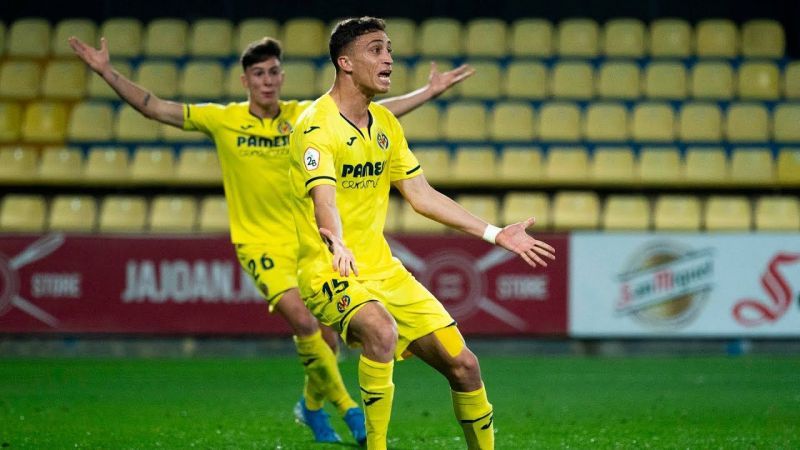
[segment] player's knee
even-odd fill
[[[366,305],[357,313],[350,325],[351,328],[350,333],[363,345],[365,354],[372,357],[382,360],[389,359],[393,356],[398,337],[398,333],[396,324],[394,320],[382,306],[378,304],[371,303]]]
[[[480,366],[477,357],[470,351],[466,349],[456,358],[454,358],[450,373],[450,379],[451,383],[456,390],[465,391],[471,391],[480,388],[481,382]]]
[[[315,333],[319,328],[318,322],[314,316],[309,313],[305,314],[300,313],[295,315],[290,321],[290,325],[292,326],[294,334],[300,336],[308,336]]]

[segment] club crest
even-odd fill
[[[389,146],[389,140],[387,136],[382,132],[378,132],[376,137],[376,141],[379,147],[383,150],[387,150]]]

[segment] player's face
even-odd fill
[[[391,44],[386,33],[382,31],[375,31],[358,37],[353,43],[351,55],[353,79],[362,90],[371,95],[382,94],[388,92],[391,84],[390,77],[392,70]]]
[[[252,65],[247,68],[241,78],[243,85],[248,91],[250,101],[261,107],[266,107],[277,103],[279,99],[281,86],[284,80],[284,73],[279,59],[274,56],[264,61]]]

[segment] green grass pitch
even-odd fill
[[[482,368],[494,410],[497,449],[800,449],[800,358],[755,356],[731,357],[640,357],[618,358],[481,356]],[[168,360],[0,359],[0,447],[14,449],[102,448],[107,449],[195,448],[210,449],[336,449],[356,447],[338,416],[331,419],[346,443],[338,445],[314,445],[306,428],[294,423],[291,409],[300,392],[301,369],[295,358],[279,357],[266,359],[172,359]],[[396,391],[389,445],[393,449],[464,449],[460,429],[453,418],[448,389],[444,379],[416,359],[396,364],[395,375]],[[351,391],[356,392],[356,361],[352,358],[342,363],[343,374]]]

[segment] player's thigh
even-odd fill
[[[350,321],[355,313],[368,302],[378,300],[373,293],[368,290],[358,281],[354,279],[329,279],[316,288],[316,293],[303,299],[304,303],[315,317],[323,324],[332,328],[347,342],[347,333]]]
[[[254,244],[235,244],[235,250],[240,264],[249,275],[263,298],[269,303],[270,311],[274,310],[275,306],[287,290],[297,287],[297,261],[295,252],[286,250],[276,245]]]

